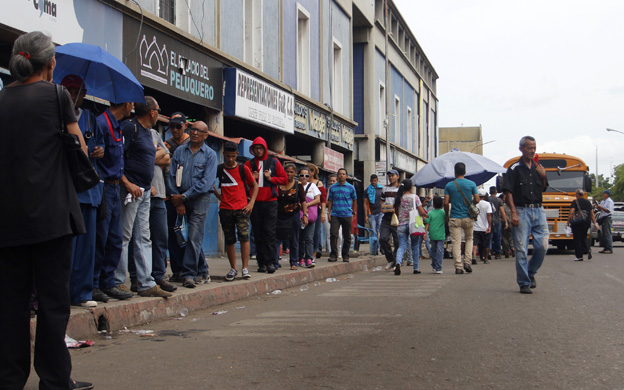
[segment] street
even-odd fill
[[[139,330],[154,330],[152,335],[128,333],[97,337],[93,347],[72,351],[74,379],[92,381],[98,389],[398,389],[624,389],[624,309],[618,298],[624,294],[624,265],[619,247],[614,255],[594,254],[593,261],[573,262],[573,252],[549,254],[537,278],[537,287],[532,295],[519,294],[515,279],[515,268],[513,259],[494,260],[491,264],[478,263],[472,274],[454,275],[450,259],[444,259],[444,275],[432,275],[428,260],[421,260],[422,275],[413,275],[407,266],[399,277],[386,270],[362,272],[337,277],[335,282],[323,281],[260,297],[251,298],[135,328]],[[36,378],[33,374],[27,388],[35,390]]]

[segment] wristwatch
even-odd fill
[[[306,217],[308,217],[308,213],[306,213],[302,214]]]

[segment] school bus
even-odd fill
[[[566,236],[565,229],[568,220],[571,204],[576,198],[575,193],[578,188],[585,190],[585,198],[592,188],[592,181],[589,175],[589,169],[584,161],[577,157],[564,154],[550,153],[537,154],[539,163],[545,168],[549,184],[548,188],[543,194],[542,203],[546,213],[550,235],[550,244],[560,249],[574,249],[573,236]],[[507,168],[518,161],[521,156],[517,156],[507,161],[503,166]],[[497,187],[502,188],[502,183],[500,175],[497,179]]]

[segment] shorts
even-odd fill
[[[250,223],[249,216],[243,213],[242,210],[219,209],[219,215],[220,221],[225,238],[225,245],[232,245],[236,243],[236,232],[238,232],[238,241],[243,242],[249,242],[249,229]]]
[[[473,234],[473,246],[476,246],[480,248],[489,248],[489,247],[491,240],[491,233],[487,233],[483,231],[474,231]]]

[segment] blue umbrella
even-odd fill
[[[442,188],[449,182],[455,179],[454,168],[455,164],[462,161],[466,166],[466,173],[465,178],[472,180],[478,185],[482,184],[486,182],[497,174],[506,172],[506,168],[481,155],[461,151],[455,148],[449,152],[437,157],[430,161],[427,165],[412,176],[411,180],[416,186],[429,188],[433,187]]]
[[[81,43],[70,43],[57,47],[56,52],[56,66],[53,81],[58,84],[66,75],[76,74],[84,80],[88,94],[114,103],[135,102],[145,102],[144,97],[143,87],[125,64],[98,46]]]

